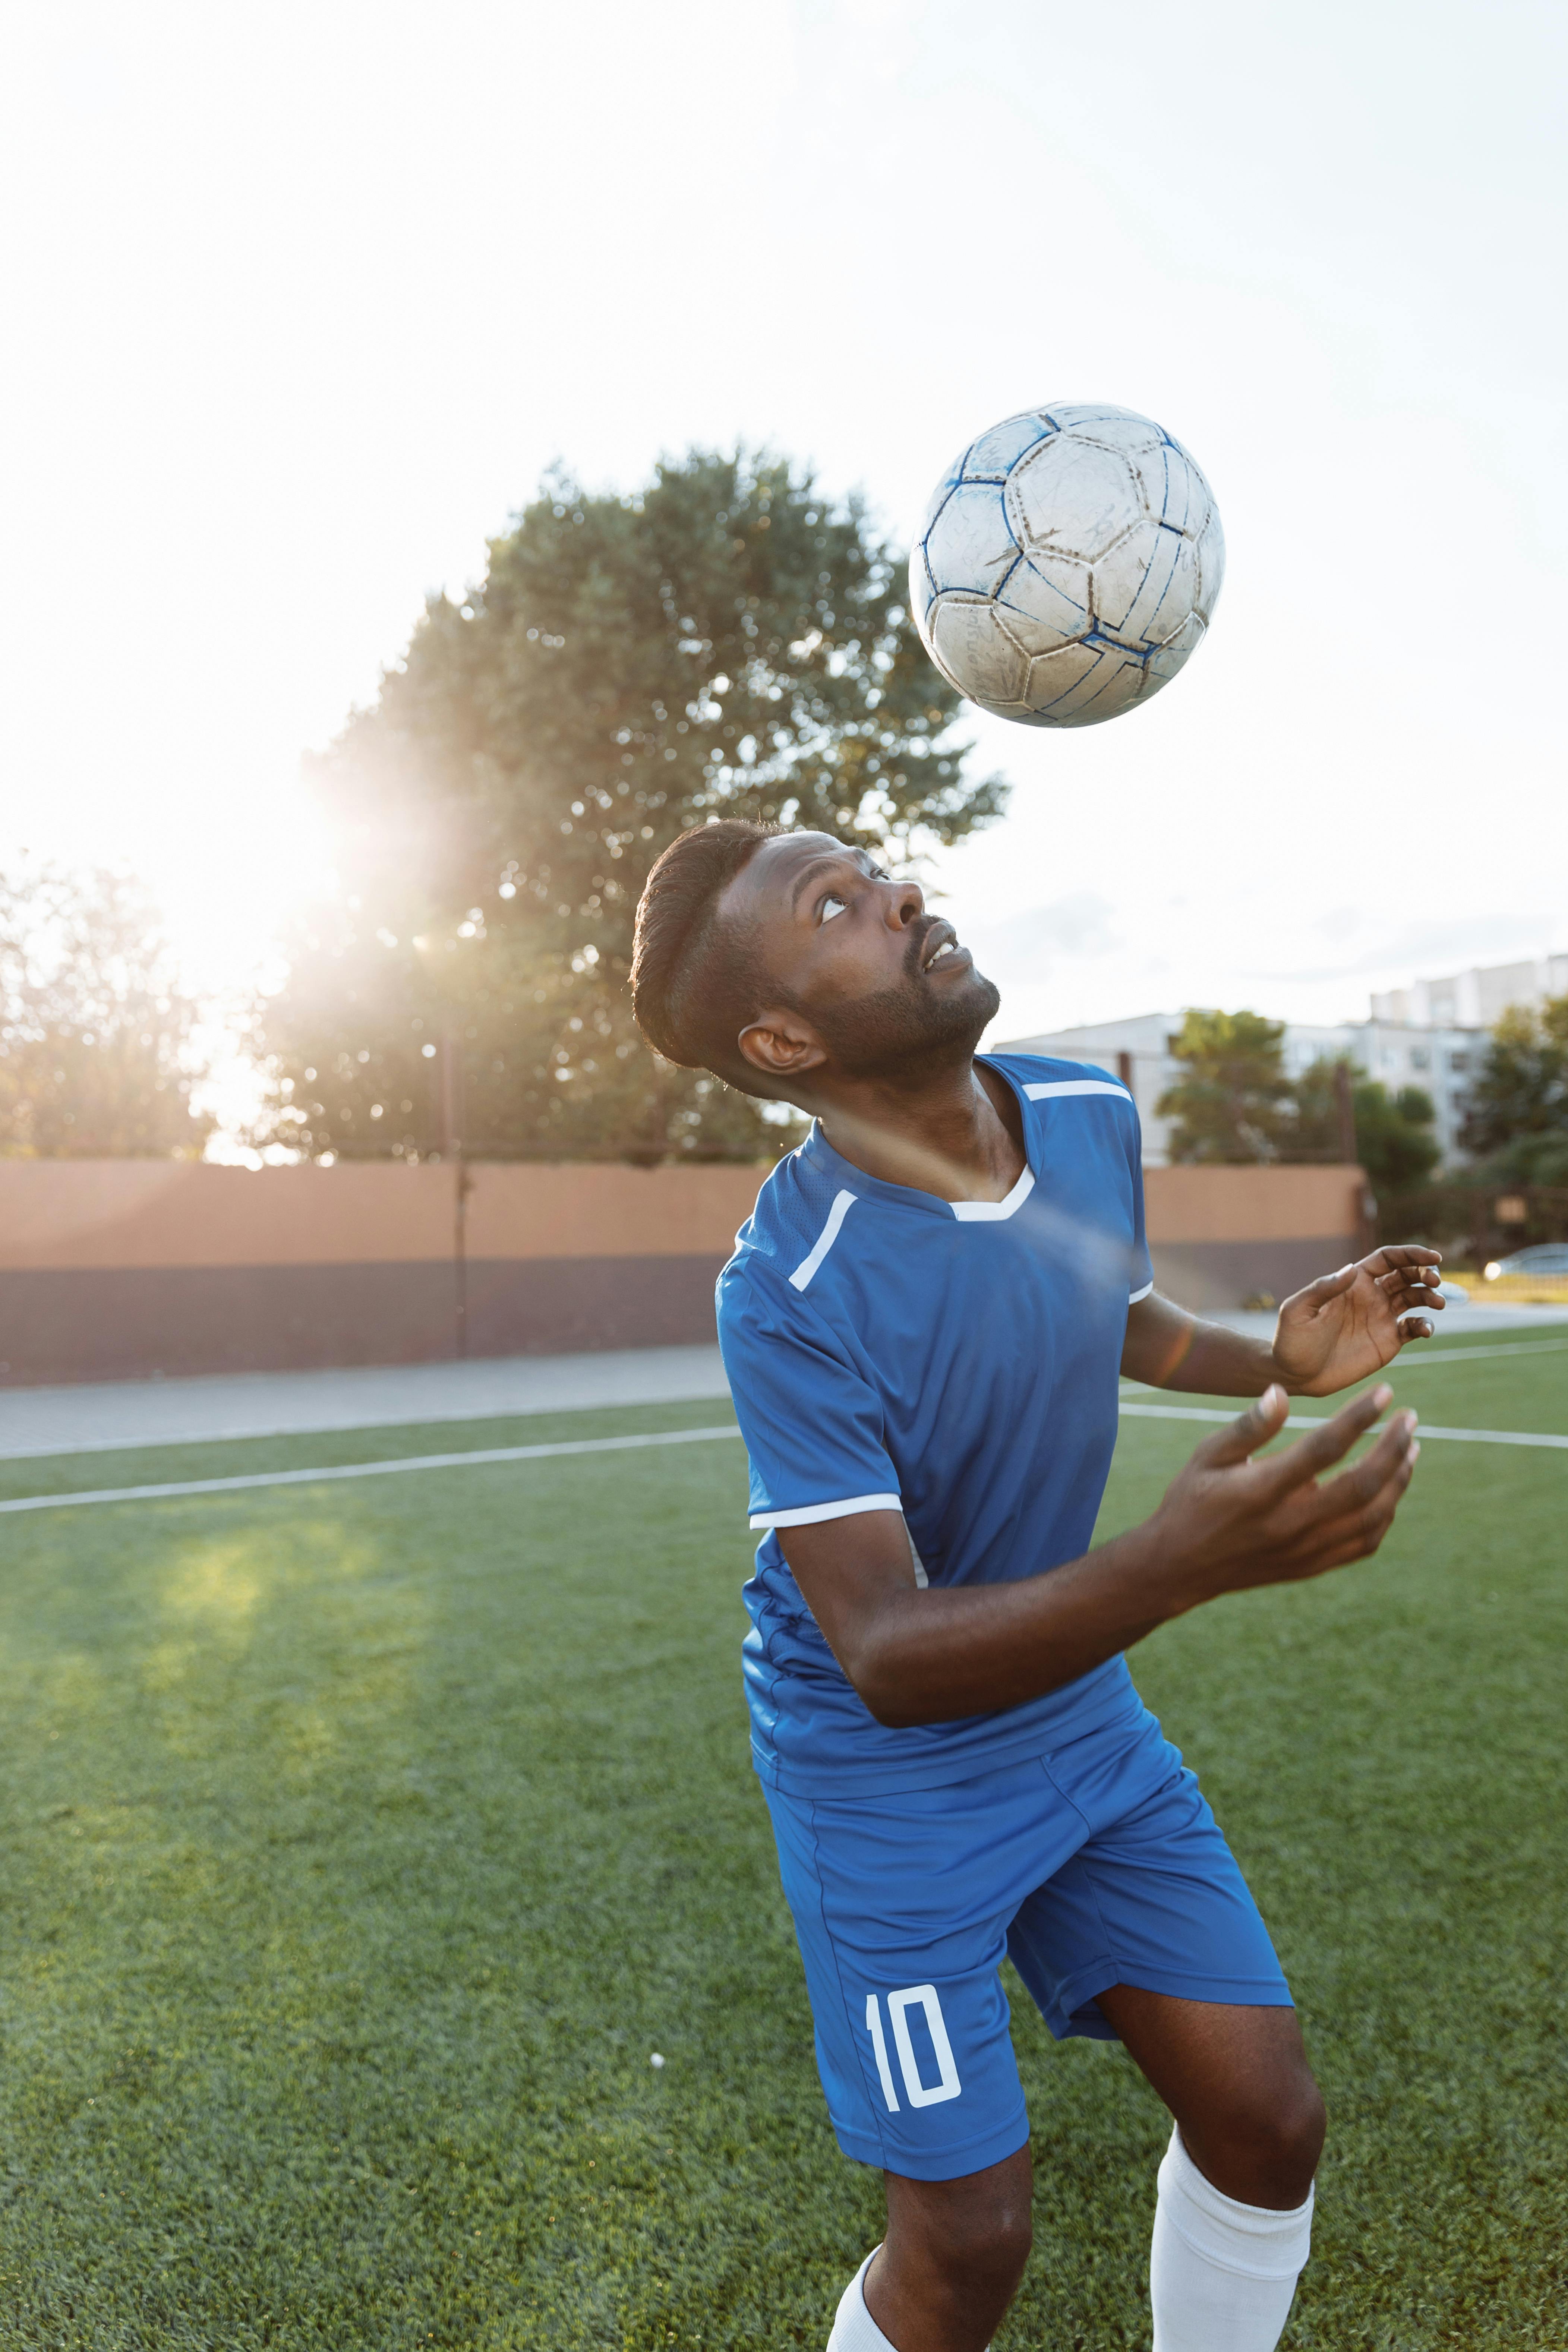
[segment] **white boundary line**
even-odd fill
[[[734,1423],[662,1433],[640,1433],[411,1457],[397,1457],[353,1465],[296,1469],[112,1489],[72,1492],[0,1500],[0,1514],[119,1502],[170,1498],[291,1485],[305,1485],[393,1474],[472,1466],[739,1437],[741,1433]]]
[[[449,1469],[736,1438],[742,1434],[737,1425],[731,1423],[669,1432],[641,1433],[289,1470],[112,1489],[70,1492],[0,1500],[0,1515],[123,1502],[164,1499],[289,1486],[303,1486],[408,1472]],[[1422,1438],[1568,1450],[1568,1434],[1447,1428],[1421,1423]],[[1229,1412],[1210,1408],[1142,1404],[1124,1400],[1118,1404],[1121,1416],[1226,1424],[1238,1416]],[[1289,1415],[1286,1427],[1322,1427],[1327,1416]]]
[[[1568,1338],[1481,1346],[1477,1348],[1457,1347],[1426,1351],[1426,1344],[1418,1342],[1402,1351],[1378,1377],[1401,1377],[1408,1370],[1418,1369],[1429,1364],[1463,1362],[1568,1349]]]
[[[1422,1422],[1418,1427],[1419,1438],[1568,1449],[1568,1434],[1540,1433],[1439,1427]],[[1218,1409],[1147,1405],[1124,1400],[1119,1402],[1119,1413],[1124,1416],[1167,1419],[1224,1424],[1238,1418],[1236,1413]],[[1290,1414],[1283,1426],[1289,1428],[1312,1428],[1324,1426],[1330,1416]]]

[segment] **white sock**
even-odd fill
[[[872,2249],[847,2286],[840,2301],[826,2352],[898,2352],[873,2320],[865,2301],[862,2284],[877,2249]]]
[[[1198,2169],[1174,2131],[1158,2174],[1159,2191],[1151,2252],[1151,2291],[1153,2312],[1154,2352],[1273,2352],[1286,2323],[1299,2274],[1309,2255],[1313,2193],[1296,2210],[1280,2211],[1242,2204],[1220,2193]]]

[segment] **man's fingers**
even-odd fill
[[[1331,1515],[1319,1522],[1306,1540],[1309,1557],[1331,1556],[1324,1563],[1364,1557],[1379,1546],[1410,1483],[1420,1451],[1419,1442],[1410,1437],[1385,1466],[1376,1488],[1369,1493],[1360,1475],[1364,1465],[1325,1484],[1318,1493]]]
[[[1376,1553],[1393,1524],[1399,1505],[1411,1480],[1420,1450],[1418,1443],[1411,1447],[1399,1470],[1375,1505],[1320,1532],[1298,1573],[1298,1578],[1313,1576],[1364,1559]]]
[[[1384,1383],[1353,1400],[1330,1419],[1299,1440],[1268,1465],[1280,1493],[1302,1486],[1345,1455],[1392,1401],[1392,1390]]]
[[[1398,1268],[1436,1267],[1442,1263],[1442,1252],[1426,1245],[1409,1244],[1386,1244],[1359,1263],[1373,1276],[1381,1276]]]
[[[1330,1300],[1346,1291],[1353,1285],[1358,1270],[1353,1262],[1319,1277],[1286,1299],[1280,1310],[1281,1319],[1312,1316]]]
[[[1410,1315],[1404,1318],[1397,1326],[1399,1338],[1403,1343],[1432,1338],[1435,1326],[1424,1316]],[[1439,1300],[1437,1304],[1441,1307],[1447,1303]]]
[[[1273,1383],[1246,1412],[1195,1449],[1194,1459],[1215,1468],[1240,1465],[1279,1432],[1289,1412],[1289,1397],[1282,1386]]]
[[[1321,1485],[1318,1492],[1324,1518],[1361,1510],[1373,1502],[1399,1470],[1414,1444],[1418,1416],[1407,1409],[1394,1416],[1363,1460]]]
[[[1435,1276],[1426,1269],[1399,1269],[1378,1278],[1378,1286],[1391,1301],[1405,1297],[1418,1303],[1440,1297],[1441,1292]]]

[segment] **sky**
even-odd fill
[[[662,453],[745,438],[810,462],[831,491],[858,487],[901,541],[953,452],[999,417],[1051,400],[1110,400],[1154,416],[1194,451],[1214,486],[1228,539],[1227,579],[1208,640],[1157,701],[1097,729],[1047,733],[977,719],[975,761],[1014,783],[1006,820],[937,861],[930,879],[1005,995],[997,1035],[1201,1002],[1315,1021],[1363,1015],[1369,989],[1568,945],[1568,811],[1558,714],[1568,541],[1563,299],[1567,11],[1532,0],[1325,0],[1310,11],[1226,0],[1059,11],[1026,0],[450,1],[276,0],[264,11],[146,0],[138,11],[63,1],[11,14],[0,45],[0,295],[12,343],[0,393],[7,460],[0,488],[0,852],[132,865],[156,890],[195,983],[223,997],[267,968],[280,918],[322,869],[300,754],[327,743],[404,646],[427,593],[482,577],[486,546],[558,458],[592,488],[633,487]]]

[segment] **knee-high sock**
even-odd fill
[[[898,2352],[873,2320],[864,2299],[863,2282],[877,2248],[867,2256],[841,2298],[826,2352]]]
[[[1199,2171],[1174,2132],[1158,2175],[1159,2192],[1151,2253],[1151,2279],[1155,2352],[1272,2352],[1286,2324],[1298,2276],[1309,2255],[1313,2194],[1296,2210],[1280,2211],[1244,2205],[1225,2196]]]

